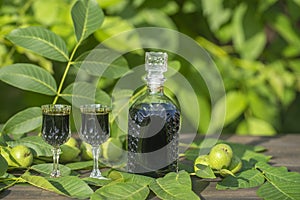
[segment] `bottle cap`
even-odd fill
[[[145,61],[145,69],[148,73],[146,79],[148,82],[157,83],[163,83],[165,80],[163,73],[167,71],[167,61],[168,57],[167,53],[161,52],[146,52]]]

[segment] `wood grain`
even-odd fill
[[[291,171],[300,172],[300,134],[283,134],[275,137],[263,137],[245,136],[227,135],[223,135],[221,138],[228,141],[246,144],[255,145],[259,145],[263,146],[268,149],[264,154],[273,156],[270,163],[274,166],[285,166]],[[253,200],[260,199],[256,194],[257,188],[247,189],[231,190],[219,191],[215,189],[216,182],[212,182],[208,183],[202,180],[198,179],[197,180],[193,180],[194,184],[193,189],[202,199],[207,200]],[[27,199],[60,200],[72,199],[61,195],[37,188],[33,186],[23,184],[18,184],[0,193],[0,199],[12,200]]]

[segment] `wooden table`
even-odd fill
[[[223,135],[222,138],[228,141],[246,144],[255,145],[261,145],[267,148],[265,154],[273,156],[270,163],[274,166],[285,166],[291,171],[300,172],[300,134],[283,134],[275,137],[263,137],[245,136],[227,135]],[[224,200],[228,199],[232,200],[236,199],[237,200],[245,199],[249,200],[260,199],[256,194],[257,188],[247,189],[241,189],[234,191],[231,190],[219,191],[215,189],[216,182],[209,182],[205,188],[194,188],[195,192],[201,196],[201,199],[210,200]],[[26,185],[16,185],[0,193],[0,199],[14,199],[12,200],[27,199],[60,200],[70,199],[70,198],[63,196],[37,188],[32,186]]]

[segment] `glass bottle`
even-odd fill
[[[137,98],[135,102],[129,107],[128,126],[128,139],[127,143],[128,155],[128,162],[127,167],[129,172],[152,176],[153,177],[160,177],[169,172],[178,172],[178,141],[180,125],[180,112],[176,105],[164,93],[164,89],[163,85],[166,80],[163,73],[167,71],[167,54],[162,52],[146,52],[145,67],[147,74],[145,79],[147,83],[147,90],[144,94]]]

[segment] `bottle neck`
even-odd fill
[[[150,84],[148,83],[147,85],[148,93],[152,95],[158,95],[162,96],[164,93],[164,89],[162,84]]]

